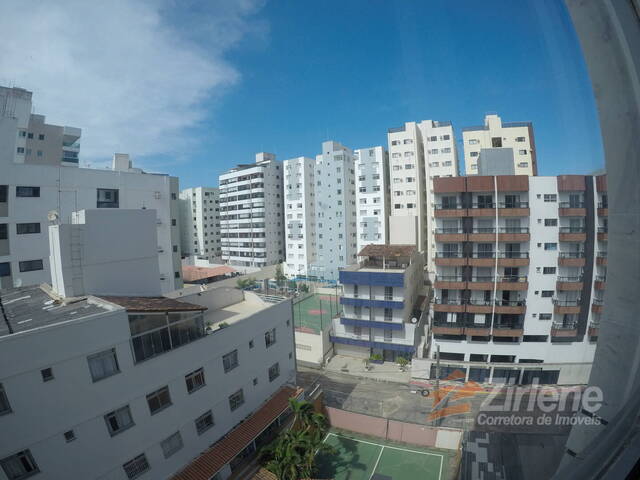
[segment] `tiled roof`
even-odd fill
[[[111,296],[99,296],[99,298],[124,307],[127,311],[134,312],[157,312],[180,311],[189,311],[208,310],[203,306],[176,300],[164,297],[143,297]]]
[[[233,268],[225,265],[216,267],[200,267],[187,265],[182,267],[183,279],[186,282],[193,282],[204,279],[223,275],[237,271]]]
[[[406,245],[370,244],[366,246],[359,252],[358,256],[366,256],[389,257],[400,257],[411,256],[417,249],[415,245]]]
[[[252,478],[252,480],[278,480],[278,477],[274,474],[267,470],[263,468],[261,468]]]
[[[172,480],[208,480],[247,446],[280,415],[289,407],[288,399],[300,395],[303,389],[295,389],[291,387],[283,387],[277,392],[251,416],[232,430],[173,477]]]

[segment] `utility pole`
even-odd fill
[[[440,401],[439,400],[439,391],[440,369],[440,347],[439,343],[436,347],[436,381],[435,394],[436,402]]]

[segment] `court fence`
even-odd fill
[[[460,452],[463,432],[459,429],[426,426],[347,411],[332,407],[325,407],[328,420],[332,427],[383,439],[418,446],[440,448]]]

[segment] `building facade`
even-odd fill
[[[261,267],[281,263],[285,258],[284,231],[285,227],[283,201],[283,174],[282,165],[275,160],[275,155],[268,153],[258,153],[254,164],[242,164],[219,176],[220,204],[220,227],[222,260],[231,265],[253,267]]]
[[[595,350],[606,278],[607,206],[606,178],[589,176],[532,177],[521,175],[517,176],[438,178],[433,181],[436,203],[435,256],[436,272],[431,328],[432,336],[431,359],[439,346],[441,361],[445,363],[444,376],[453,369],[460,368],[474,381],[501,383],[531,383],[536,379],[541,383],[586,383]]]
[[[306,156],[283,161],[284,173],[284,192],[285,196],[284,209],[286,225],[286,260],[284,270],[285,275],[292,277],[309,276],[309,265],[316,261],[316,241],[315,228],[316,224],[315,205],[315,160]]]
[[[389,197],[389,168],[388,155],[384,147],[377,146],[369,148],[358,149],[354,151],[356,171],[357,243],[357,251],[361,251],[364,246],[371,244],[388,244],[388,217],[390,212]]]
[[[211,261],[221,258],[222,252],[221,248],[220,223],[219,189],[208,187],[196,187],[180,191],[180,221],[182,256],[194,256]]]
[[[337,281],[339,269],[355,262],[357,250],[357,223],[355,183],[355,162],[352,150],[332,140],[322,143],[322,153],[316,157],[315,212],[316,259],[310,264],[309,275],[329,281]]]
[[[519,122],[503,123],[500,117],[495,114],[485,115],[484,126],[462,128],[464,151],[465,175],[478,175],[478,161],[482,149],[492,149],[501,148],[513,150],[514,171],[516,175],[537,175],[537,165],[535,143],[532,122]]]
[[[427,298],[423,296],[423,273],[424,263],[423,256],[413,245],[367,245],[359,254],[360,262],[340,271],[340,282],[343,286],[343,294],[340,299],[343,310],[343,316],[332,320],[331,340],[336,354],[368,358],[372,355],[379,355],[386,361],[394,361],[400,356],[410,358],[416,354],[421,357],[425,343],[424,318],[421,309]]]

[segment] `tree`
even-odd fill
[[[250,278],[238,279],[236,283],[238,288],[241,289],[246,289],[254,285],[255,282],[255,278],[251,277]]]
[[[276,284],[280,287],[282,287],[285,283],[287,279],[283,272],[282,265],[280,264],[276,265],[275,276]]]

